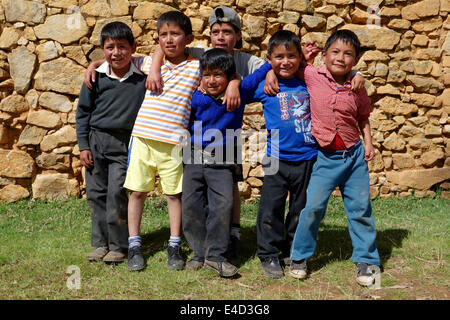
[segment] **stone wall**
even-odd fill
[[[145,1],[123,0],[0,0],[0,201],[14,201],[27,197],[52,199],[83,194],[83,177],[75,131],[75,111],[84,71],[90,61],[103,57],[99,47],[99,33],[103,25],[114,20],[123,21],[131,27],[138,43],[138,54],[149,54],[154,50],[156,33],[156,19],[162,13],[173,8],[181,10],[191,18],[197,46],[207,46],[209,35],[207,19],[213,7],[221,4],[235,7],[243,21],[243,50],[265,58],[269,36],[280,29],[288,29],[301,34],[303,42],[313,38],[321,48],[328,35],[336,29],[347,28],[357,32],[365,51],[357,67],[366,75],[366,85],[374,107],[371,119],[373,137],[377,152],[375,160],[370,163],[370,180],[372,197],[403,196],[414,194],[420,197],[434,195],[435,187],[440,187],[444,196],[449,197],[450,183],[450,41],[449,0],[406,1],[402,0],[233,0],[155,0]],[[247,198],[259,196],[263,173],[258,161],[265,148],[254,149],[254,145],[264,145],[264,121],[260,104],[253,104],[247,108],[244,122],[247,161],[244,166],[245,181],[240,184],[241,194]],[[320,56],[315,63],[320,64]]]

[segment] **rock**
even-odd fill
[[[38,57],[39,62],[43,62],[46,61],[51,60],[58,57],[59,56],[58,51],[53,41],[47,41],[42,44],[39,44],[36,48],[36,53]]]
[[[50,0],[49,2],[49,6],[59,8],[67,8],[78,5],[78,0]],[[116,1],[118,0],[114,0]]]
[[[433,166],[434,165],[440,160],[445,159],[445,155],[443,150],[439,148],[437,149],[431,150],[426,152],[423,154],[422,154],[421,158],[423,161],[424,166],[429,167]]]
[[[142,19],[145,20],[157,20],[161,14],[165,13],[165,12],[177,10],[173,7],[157,2],[154,3],[150,2],[139,2],[137,7],[135,9],[133,15],[133,19],[136,20]]]
[[[253,14],[262,14],[270,12],[281,12],[282,10],[282,1],[280,0],[266,1],[257,1],[257,2],[250,0],[238,0],[236,5],[240,8],[245,8],[246,13]]]
[[[100,44],[100,37],[101,31],[104,26],[110,22],[117,21],[122,22],[126,24],[131,28],[132,26],[132,21],[131,16],[126,16],[122,17],[117,17],[105,19],[101,19],[97,20],[93,31],[89,40],[91,44],[93,44],[99,46]]]
[[[394,70],[390,69],[389,72],[388,76],[387,81],[393,83],[402,83],[406,78],[406,74],[404,71],[400,70]]]
[[[316,44],[318,48],[323,49],[327,40],[329,36],[327,33],[317,32],[310,32],[303,36],[301,37],[301,41],[302,45],[311,40],[315,41]]]
[[[264,172],[261,165],[260,165],[250,171],[249,174],[250,177],[264,178]]]
[[[19,21],[32,24],[38,24],[43,22],[46,15],[46,6],[36,1],[14,0],[4,0],[3,4],[5,12],[5,17],[8,22],[14,22]]]
[[[444,89],[444,87],[442,83],[438,81],[431,78],[428,78],[420,76],[412,75],[407,75],[406,79],[410,85],[411,84],[414,87],[417,92],[420,92],[434,94],[438,93],[440,90]]]
[[[26,119],[27,124],[33,125],[49,129],[53,129],[60,126],[62,123],[59,115],[53,112],[45,110],[40,110],[36,111],[30,111],[28,114],[27,121]]]
[[[34,28],[35,34],[38,39],[50,39],[55,40],[63,44],[69,44],[79,40],[88,34],[89,29],[83,16],[78,12],[69,15],[65,14],[61,14],[53,15],[47,18],[44,24],[39,25]]]
[[[323,18],[315,16],[307,15],[303,15],[302,18],[302,25],[306,27],[308,29],[318,29],[324,26],[327,22],[327,20]]]
[[[62,93],[66,93],[74,95],[79,95],[84,78],[84,68],[74,63],[69,59],[63,57],[47,62],[41,64],[38,71],[35,76],[35,89],[43,91],[50,91],[50,90]]]
[[[426,35],[421,35],[419,34],[415,36],[412,42],[412,45],[418,46],[425,47],[428,45],[429,39]]]
[[[1,34],[0,39],[0,48],[3,49],[10,49],[17,44],[18,39],[19,41],[20,35],[16,30],[15,28],[10,27],[6,27]]]
[[[400,29],[407,30],[410,28],[411,24],[411,22],[407,20],[401,19],[393,19],[387,24],[388,28],[396,29]]]
[[[17,94],[13,94],[4,99],[0,102],[0,110],[6,112],[15,114],[19,114],[29,110],[29,106],[26,100],[23,96]]]
[[[425,136],[428,137],[440,137],[442,134],[442,128],[439,126],[435,126],[430,124],[425,127]]]
[[[378,50],[391,50],[399,43],[400,39],[400,34],[394,31],[384,27],[380,27],[376,25],[365,25],[347,24],[342,27],[342,29],[347,29],[353,31],[358,37],[361,43],[362,47],[370,48],[374,48],[374,47]]]
[[[248,179],[247,177],[247,182],[250,186],[255,187],[261,187],[263,183],[261,180],[255,177],[249,177]]]
[[[47,130],[36,126],[31,125],[27,125],[23,131],[21,133],[19,139],[16,146],[35,145],[39,145],[47,132]]]
[[[10,65],[10,72],[11,76],[14,81],[14,90],[20,93],[24,93],[28,90],[30,83],[32,74],[35,68],[36,56],[24,47],[20,47],[13,50],[8,56],[8,61]]]
[[[70,169],[70,156],[68,155],[52,153],[42,153],[41,155],[36,158],[36,163],[38,167],[45,169],[52,169],[61,171],[65,171]]]
[[[395,166],[400,169],[405,169],[412,168],[415,166],[415,162],[413,156],[407,153],[400,153],[396,154],[393,154],[392,157],[394,165]]]
[[[439,16],[436,17],[428,19],[423,19],[418,22],[412,24],[412,30],[417,33],[424,32],[430,32],[438,29],[442,27],[442,22],[443,24],[442,18]]]
[[[32,185],[33,199],[42,199],[55,200],[64,198],[71,197],[78,195],[79,191],[79,186],[77,180],[73,179],[69,179],[68,174],[38,174],[36,178]]]
[[[248,14],[244,14],[243,19],[242,17],[243,30],[245,30],[251,38],[260,38],[264,35],[266,26],[266,18],[262,16],[253,16]]]
[[[386,177],[389,182],[399,185],[420,190],[426,190],[430,188],[434,185],[450,179],[450,167],[445,167],[443,168],[424,169],[416,170],[409,170],[401,172],[389,171],[391,172],[386,172]]]
[[[398,115],[403,115],[408,116],[418,111],[418,107],[416,105],[402,102],[399,99],[388,96],[386,96],[376,102],[374,105],[378,107],[385,112],[389,114]]]
[[[29,191],[21,186],[17,185],[10,184],[0,190],[0,201],[6,202],[8,203],[12,203],[22,199],[28,198],[30,194]]]
[[[44,107],[53,111],[58,112],[68,112],[72,110],[72,104],[67,96],[58,94],[51,92],[45,92],[43,93],[42,93],[39,99],[39,104]]]
[[[35,166],[33,158],[27,153],[22,151],[18,151],[10,150],[0,149],[0,176],[10,178],[31,178],[33,174]]]
[[[376,152],[374,159],[368,163],[369,171],[372,172],[378,172],[383,170],[384,168],[384,163],[381,154],[378,152]]]
[[[368,50],[361,56],[361,60],[366,61],[387,61],[389,60],[389,56],[382,52],[377,50]]]
[[[411,100],[416,104],[420,106],[434,107],[436,99],[435,96],[429,94],[425,94],[411,93]]]
[[[113,0],[115,1],[110,1],[111,10],[111,14],[115,16],[121,16],[128,15],[129,11],[129,7],[130,5],[128,0]]]
[[[390,94],[391,95],[400,95],[401,93],[399,89],[395,87],[390,84],[386,84],[388,85],[378,87],[377,92],[377,94],[382,95]]]
[[[81,13],[87,15],[92,16],[107,17],[111,16],[111,8],[107,1],[105,0],[90,0],[88,3],[84,4],[81,8]],[[115,1],[110,1],[113,2]]]
[[[384,140],[383,145],[387,150],[401,151],[404,150],[406,144],[404,140],[402,140],[394,131],[391,135]]]
[[[63,127],[54,133],[50,135],[45,136],[42,141],[40,145],[41,150],[45,152],[51,151],[53,149],[64,145],[73,144],[77,142],[76,131],[72,126],[68,125]]]
[[[302,13],[310,13],[314,12],[314,8],[311,5],[309,0],[286,0],[284,1],[283,10],[294,11],[296,11]]]
[[[418,135],[424,135],[424,130],[412,126],[406,125],[404,125],[398,132],[399,135],[405,137],[412,137]]]
[[[345,22],[342,18],[336,15],[331,15],[333,16],[328,17],[327,21],[327,25],[326,29],[329,30],[331,30],[339,26]]]
[[[414,73],[418,75],[427,75],[431,72],[433,65],[431,61],[413,61]]]
[[[440,0],[423,0],[425,1],[418,2],[414,4],[404,7],[401,12],[402,14],[402,18],[408,20],[418,20],[425,17],[435,16],[438,15],[440,6]]]

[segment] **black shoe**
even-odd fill
[[[203,258],[199,258],[194,256],[193,258],[189,260],[186,264],[186,269],[188,270],[192,270],[196,271],[200,269],[204,266],[204,260]]]
[[[284,275],[283,269],[282,269],[279,261],[277,257],[268,257],[270,258],[262,259],[261,261],[261,265],[263,270],[265,274],[272,278],[277,279],[282,278]]]
[[[180,252],[180,246],[168,246],[168,250],[167,248],[168,254],[167,267],[170,269],[176,270],[180,270],[184,269],[185,263],[184,259],[181,257]]]
[[[145,267],[145,263],[139,246],[134,246],[134,247],[128,249],[128,259],[127,266],[130,271],[140,271],[144,269]]]
[[[205,258],[204,264],[204,268],[212,270],[215,270],[221,277],[228,278],[232,277],[237,274],[238,270],[239,269],[227,261],[215,262],[217,261],[206,260]]]

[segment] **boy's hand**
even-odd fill
[[[368,162],[369,161],[371,161],[374,157],[375,155],[375,151],[373,146],[372,143],[366,143],[364,147],[364,152],[365,152],[364,156],[364,160]]]
[[[163,87],[164,83],[162,78],[160,72],[152,73],[151,71],[147,76],[145,85],[146,89],[157,94],[161,94],[163,91]]]
[[[316,45],[315,41],[314,40],[310,40],[303,46],[303,50],[302,50],[305,60],[308,61],[312,60],[316,57],[320,50],[319,49]]]
[[[272,69],[267,73],[265,81],[264,90],[265,94],[273,96],[277,94],[280,90],[279,86],[278,79],[274,71]]]
[[[240,79],[235,79],[230,81],[225,92],[223,103],[227,105],[227,111],[231,112],[233,111],[241,105],[241,101],[239,89],[240,83]]]
[[[82,150],[80,153],[80,161],[83,166],[87,168],[92,168],[94,164],[92,154],[90,150]]]
[[[365,84],[365,78],[359,73],[355,75],[351,81],[352,89],[353,91],[357,93],[364,88]]]
[[[85,72],[84,78],[84,82],[87,87],[92,90],[92,83],[95,83],[96,77],[96,73],[95,69],[105,62],[105,60],[98,60],[90,63],[86,71]]]

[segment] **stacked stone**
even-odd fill
[[[303,43],[312,38],[321,49],[330,33],[344,27],[357,33],[365,51],[357,67],[367,77],[366,86],[374,106],[371,121],[377,155],[370,165],[372,197],[401,195],[432,196],[436,187],[441,187],[443,196],[450,196],[450,121],[448,117],[450,110],[450,20],[449,16],[450,4],[449,0],[429,0],[419,1],[391,0],[263,0],[255,2],[248,0],[135,0],[0,0],[0,201],[14,201],[29,197],[31,189],[33,198],[57,198],[82,195],[84,191],[83,178],[75,132],[75,116],[78,96],[83,79],[84,72],[90,61],[102,58],[99,42],[100,29],[109,21],[121,21],[130,26],[136,39],[138,54],[151,54],[156,46],[156,21],[159,15],[170,10],[181,10],[191,18],[195,39],[193,46],[209,46],[208,18],[214,6],[225,5],[234,7],[240,14],[243,26],[243,50],[265,58],[268,40],[278,29],[287,29],[301,35]],[[239,184],[241,195],[249,199],[259,196],[264,174],[260,164],[265,151],[266,132],[261,104],[252,104],[246,108],[243,130],[244,134],[244,181]],[[321,65],[319,56],[314,64]]]

